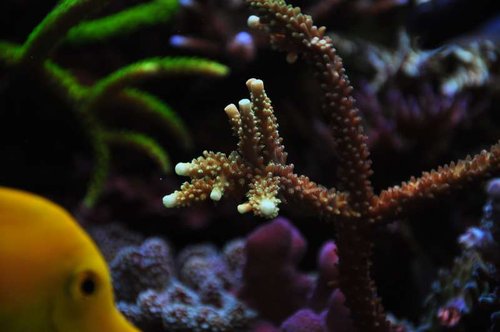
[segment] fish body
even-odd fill
[[[22,191],[0,187],[0,332],[138,332],[115,307],[110,274],[105,261],[94,243],[73,218],[61,207],[41,197]]]

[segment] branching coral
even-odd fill
[[[252,100],[244,99],[239,102],[239,110],[233,103],[224,109],[229,117],[233,132],[239,137],[238,151],[234,151],[228,156],[222,153],[204,152],[203,157],[194,160],[190,163],[178,163],[175,169],[177,174],[192,177],[193,182],[183,184],[180,190],[164,197],[163,202],[168,207],[188,205],[192,202],[210,198],[215,201],[219,201],[225,192],[247,190],[248,201],[238,206],[238,212],[243,213],[253,211],[256,215],[272,218],[278,214],[278,204],[283,200],[298,198],[302,201],[308,203],[312,210],[318,209],[326,214],[337,214],[352,215],[354,212],[347,208],[347,196],[343,193],[338,193],[334,190],[329,190],[316,184],[306,177],[293,173],[293,165],[286,165],[286,154],[277,130],[277,125],[270,102],[265,94],[262,80],[252,79],[246,82],[251,92]],[[277,198],[280,191],[281,198]]]
[[[190,136],[182,121],[168,105],[153,95],[132,86],[151,78],[178,75],[198,74],[217,77],[227,75],[228,68],[218,63],[200,58],[164,57],[145,59],[119,69],[88,86],[80,83],[77,76],[55,63],[52,58],[52,54],[63,42],[80,43],[105,39],[118,34],[126,33],[144,26],[167,20],[177,7],[177,2],[170,0],[158,0],[136,6],[108,16],[86,21],[87,16],[110,1],[80,0],[67,0],[59,3],[32,32],[22,46],[0,41],[0,66],[16,72],[21,71],[28,71],[40,81],[47,85],[77,113],[91,141],[95,155],[95,166],[84,202],[88,206],[93,205],[100,193],[108,172],[110,156],[110,145],[123,144],[137,148],[153,158],[165,173],[169,170],[170,164],[168,155],[161,145],[148,135],[138,132],[109,129],[100,121],[98,114],[103,109],[112,107],[119,108],[125,106],[135,108],[153,116],[165,126],[187,147],[190,143]]]
[[[287,60],[294,63],[300,56],[309,63],[317,78],[324,98],[323,110],[331,125],[331,133],[334,139],[338,163],[338,188],[328,189],[311,181],[307,177],[293,173],[293,164],[288,164],[269,98],[265,94],[262,80],[253,79],[246,81],[252,100],[242,99],[237,107],[231,104],[225,108],[234,134],[239,138],[237,150],[228,155],[205,151],[202,156],[189,163],[181,163],[176,166],[177,174],[191,177],[191,182],[184,183],[178,191],[164,197],[163,202],[166,207],[185,206],[205,199],[220,200],[223,194],[245,192],[248,201],[238,206],[239,213],[252,212],[257,216],[272,217],[277,216],[279,203],[294,201],[300,202],[314,214],[333,221],[336,228],[339,257],[340,286],[352,315],[353,322],[360,331],[384,331],[395,330],[387,320],[370,274],[373,227],[405,213],[427,200],[431,200],[471,182],[480,180],[500,168],[500,145],[495,145],[477,155],[424,173],[419,177],[382,191],[379,195],[375,195],[370,181],[371,163],[359,112],[355,106],[351,87],[340,58],[333,47],[331,38],[325,35],[325,28],[314,26],[311,18],[282,0],[248,0],[248,4],[258,12],[258,16],[250,16],[248,22],[250,26],[264,31],[269,34],[272,46],[287,53]]]

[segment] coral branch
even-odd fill
[[[396,186],[383,191],[380,194],[375,200],[370,212],[378,220],[386,220],[407,212],[408,209],[416,205],[422,200],[434,199],[439,196],[460,188],[465,184],[484,179],[500,169],[500,142],[491,147],[489,151],[484,150],[479,154],[473,157],[468,156],[465,160],[460,160],[455,163],[454,162],[429,172],[424,172],[420,178],[412,178],[407,182],[403,182],[400,186]]]
[[[243,99],[238,102],[241,125],[238,132],[239,132],[240,139],[238,143],[238,151],[246,161],[255,167],[262,168],[264,164],[261,154],[262,150],[261,134],[258,130],[258,120],[253,112],[251,101],[247,99]]]
[[[55,91],[55,93],[69,105],[74,106],[83,104],[85,99],[89,93],[89,88],[79,83],[72,73],[49,60],[44,62],[43,66],[39,71],[40,74],[47,86]]]
[[[71,28],[66,36],[65,41],[78,44],[99,40],[107,39],[113,36],[128,34],[141,28],[161,23],[167,22],[176,11],[179,4],[177,0],[153,0],[148,3],[139,4],[116,13],[105,17],[83,22]]]
[[[163,202],[166,207],[183,206],[209,198],[218,202],[224,193],[245,192],[248,201],[238,206],[239,213],[251,212],[261,217],[274,217],[279,213],[278,204],[296,200],[309,208],[317,215],[322,215],[335,222],[339,255],[340,287],[351,313],[353,323],[360,332],[384,332],[397,330],[387,319],[373,280],[370,276],[374,221],[387,220],[406,212],[412,206],[420,204],[422,200],[436,197],[470,182],[479,180],[500,168],[500,143],[474,157],[445,166],[403,184],[384,191],[378,196],[374,195],[369,178],[372,172],[368,149],[358,110],[355,106],[351,87],[340,58],[333,47],[331,38],[324,36],[325,28],[314,27],[311,17],[302,14],[299,8],[294,8],[281,0],[247,0],[248,4],[258,11],[258,16],[249,16],[248,23],[249,27],[261,29],[270,35],[271,43],[274,47],[287,52],[287,60],[294,63],[300,54],[312,67],[319,81],[324,100],[324,110],[330,121],[339,161],[339,190],[327,189],[293,172],[293,164],[286,164],[286,156],[270,100],[265,94],[262,81],[254,79],[246,81],[252,98],[240,100],[238,107],[232,104],[225,108],[233,133],[238,139],[238,149],[228,156],[221,153],[207,152],[190,163],[178,163],[175,169],[177,174],[190,177],[192,182],[185,182],[178,191],[164,197]]]
[[[140,151],[143,152],[156,162],[164,173],[168,173],[170,170],[170,159],[168,155],[158,142],[145,134],[128,131],[104,131],[104,137],[107,142],[113,144],[118,144],[135,147]]]
[[[282,144],[282,138],[279,137],[277,120],[274,114],[270,99],[267,96],[264,90],[263,82],[261,80],[250,79],[246,83],[250,93],[253,104],[253,112],[258,120],[259,130],[262,134],[263,155],[265,163],[273,162],[278,164],[285,165],[286,161],[287,155],[284,151],[284,147]]]
[[[346,298],[346,305],[351,311],[351,317],[355,325],[359,331],[377,331],[382,332],[392,331],[390,324],[387,320],[380,299],[377,295],[376,286],[370,275],[371,265],[371,257],[373,244],[372,239],[372,235],[363,218],[359,220],[340,220],[336,223],[338,252],[339,254],[340,287]]]
[[[191,148],[193,143],[189,131],[182,120],[170,106],[152,94],[137,89],[127,88],[115,95],[111,102],[115,105],[122,105],[125,107],[131,107],[145,114],[149,114],[157,120],[164,124],[175,137],[180,144],[185,148]]]
[[[21,57],[21,61],[28,62],[40,62],[44,60],[49,56],[51,51],[55,49],[60,41],[64,38],[69,29],[82,20],[91,12],[106,4],[110,0],[64,0],[51,12],[45,18],[32,32],[24,44]]]
[[[310,16],[302,14],[299,8],[295,8],[280,0],[248,0],[249,5],[257,10],[259,16],[251,16],[248,22],[251,27],[262,29],[270,35],[271,45],[286,52],[288,62],[295,62],[299,54],[311,65],[319,81],[324,98],[323,109],[330,122],[339,162],[339,188],[348,191],[349,208],[356,212],[351,215],[364,215],[368,212],[373,196],[373,191],[369,178],[372,173],[368,149],[358,110],[354,105],[351,86],[345,72],[341,58],[337,55],[330,38],[324,36],[325,28],[314,26]],[[346,301],[357,327],[363,331],[389,331],[390,325],[387,321],[370,274],[372,244],[369,231],[364,223],[364,219],[346,220],[341,218],[338,223],[339,252],[342,258],[339,265],[341,273],[341,287],[346,297]]]
[[[218,77],[227,75],[228,71],[227,67],[213,61],[206,60],[199,58],[173,57],[166,57],[164,58],[155,58],[142,60],[139,62],[131,64],[116,71],[103,78],[94,84],[92,88],[92,94],[89,101],[89,105],[95,105],[106,98],[128,86],[139,83],[147,79],[172,75],[200,74],[208,76],[214,76]]]
[[[348,191],[354,208],[359,211],[367,211],[373,192],[369,179],[372,172],[368,149],[358,110],[354,105],[354,100],[351,93],[352,89],[343,67],[342,59],[337,55],[330,38],[324,36],[325,28],[314,26],[311,17],[300,12],[300,8],[291,6],[280,0],[271,1],[267,0],[248,0],[249,5],[258,10],[259,16],[252,16],[249,20],[249,26],[264,30],[270,34],[271,45],[286,52],[288,62],[294,62],[298,55],[302,55],[315,71],[325,98],[323,108],[330,121],[339,161],[339,188]]]
[[[347,207],[348,195],[333,189],[329,190],[311,181],[307,177],[293,174],[293,165],[285,165],[286,155],[277,128],[278,126],[261,80],[251,79],[247,81],[252,100],[243,99],[239,104],[239,110],[233,103],[225,108],[234,134],[239,137],[238,151],[234,151],[228,156],[224,154],[205,151],[202,156],[189,163],[178,163],[175,168],[176,174],[192,178],[191,182],[184,183],[179,190],[164,197],[163,202],[166,207],[187,206],[194,202],[210,199],[217,201],[227,192],[246,192],[248,201],[238,206],[238,212],[243,213],[252,212],[259,216],[270,218],[276,216],[279,210],[278,206],[282,201],[297,200],[313,211],[316,211],[327,216],[334,215],[354,216],[358,214]]]

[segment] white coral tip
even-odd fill
[[[278,209],[276,204],[275,201],[265,198],[260,201],[259,206],[260,213],[265,217],[271,218],[276,216],[277,214],[279,209]]]
[[[162,200],[163,201],[163,205],[168,208],[171,208],[176,206],[178,202],[177,201],[178,194],[179,193],[175,192],[174,193],[164,196]]]
[[[260,19],[259,17],[255,15],[252,15],[248,17],[247,21],[247,25],[251,28],[258,28],[260,25]]]
[[[252,105],[252,104],[250,100],[248,99],[241,99],[238,104],[240,112],[243,114],[248,114],[250,111],[251,113]]]
[[[219,189],[221,188],[213,188],[210,194],[210,199],[214,201],[219,201],[222,197],[223,192]]]
[[[175,167],[175,173],[180,176],[187,176],[188,174],[191,170],[191,164],[189,163],[178,163]]]
[[[240,108],[251,107],[251,101],[248,99],[241,99],[238,104]]]
[[[247,213],[251,211],[252,209],[251,205],[248,203],[244,203],[237,206],[237,208],[238,212],[241,214]]]

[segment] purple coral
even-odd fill
[[[306,250],[306,242],[298,230],[286,218],[278,218],[258,228],[244,240],[234,240],[227,243],[221,251],[212,245],[206,244],[187,246],[175,258],[166,242],[158,238],[147,239],[142,245],[122,248],[111,263],[111,269],[119,302],[117,307],[135,324],[146,331],[238,331],[245,330],[255,332],[273,331],[297,332],[306,331],[317,332],[352,332],[352,323],[349,318],[349,312],[344,305],[344,295],[337,289],[338,279],[338,264],[337,247],[333,241],[325,242],[318,255],[318,275],[305,274],[298,270],[297,266]],[[257,313],[260,320],[255,320]]]
[[[173,272],[173,264],[169,247],[166,242],[158,238],[152,238],[145,241],[140,247],[133,246],[126,247],[119,251],[113,260],[110,265],[116,294],[119,300],[132,301],[136,299],[140,292],[146,289],[162,290],[169,282]]]
[[[286,332],[325,332],[326,330],[324,318],[309,309],[303,309],[298,311],[293,315],[286,320],[281,326],[281,331]]]
[[[178,257],[179,275],[180,280],[194,289],[198,290],[202,296],[210,296],[209,294],[219,288],[229,290],[234,286],[234,278],[229,271],[223,258],[213,246],[209,245],[198,245],[188,247],[181,252]]]
[[[149,238],[140,247],[132,246],[123,248],[116,256],[110,264],[116,295],[119,300],[131,301],[135,300],[141,291],[146,289],[161,290],[167,285],[171,278],[173,273],[173,264],[169,247],[166,242],[158,238]]]
[[[306,250],[306,242],[298,230],[286,218],[278,218],[256,230],[248,237],[246,244],[246,261],[242,276],[242,286],[239,293],[240,297],[260,314],[261,318],[266,319],[280,326],[280,330],[289,332],[312,331],[328,332],[333,331],[353,331],[348,309],[344,305],[345,298],[340,290],[336,289],[338,281],[338,259],[336,245],[331,241],[324,244],[320,251],[318,259],[319,273],[316,277],[298,271],[297,265],[302,257]],[[263,323],[255,327],[254,332],[269,331],[278,331],[272,326]]]
[[[234,242],[222,256],[215,247],[208,245],[198,245],[185,248],[177,257],[176,264],[169,248],[165,241],[153,238],[147,240],[139,247],[126,247],[121,250],[111,264],[112,273],[119,301],[118,306],[127,318],[146,331],[204,331],[219,332],[247,329],[256,314],[236,298],[233,294],[236,280],[226,263],[226,259],[233,256],[229,253],[237,253],[238,243]]]
[[[296,228],[283,218],[279,218],[274,221],[258,229],[248,237],[246,244],[247,261],[243,271],[244,284],[238,295],[251,306],[258,309],[261,315],[275,322],[279,322],[283,320],[289,315],[302,307],[312,286],[312,279],[304,274],[299,273],[295,267],[305,251],[305,241]]]

